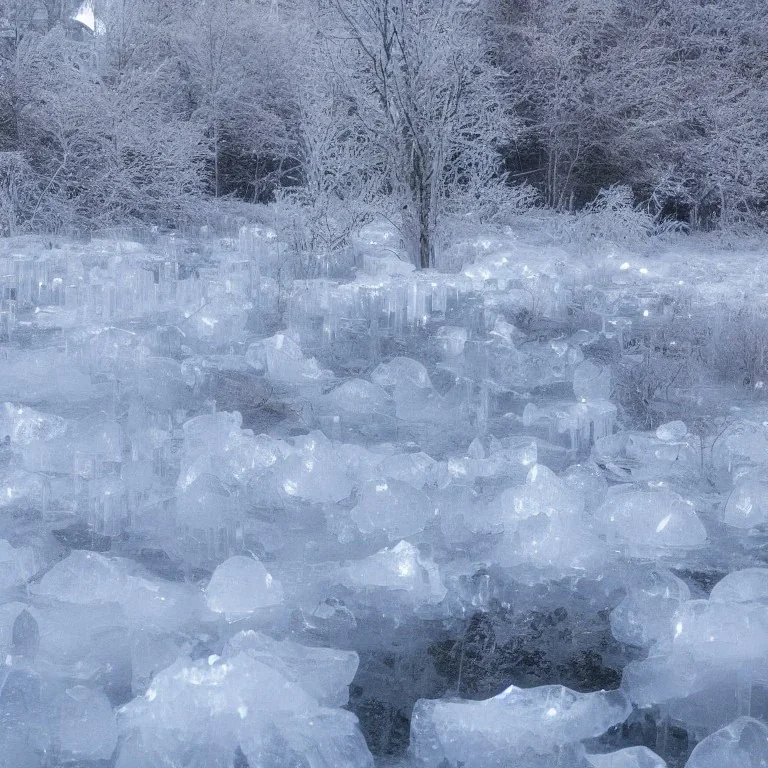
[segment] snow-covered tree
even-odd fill
[[[330,0],[323,31],[327,40],[337,42],[332,71],[348,101],[344,108],[360,125],[371,150],[368,172],[377,174],[383,188],[399,210],[404,238],[412,258],[421,268],[434,266],[440,224],[448,203],[462,200],[477,203],[478,194],[499,179],[499,148],[509,140],[513,128],[509,112],[501,97],[500,72],[491,65],[479,28],[479,12],[476,6],[463,0]]]

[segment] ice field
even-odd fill
[[[343,261],[325,262],[287,278],[284,248],[269,227],[242,227],[236,236],[64,239],[0,239],[0,767],[249,768],[755,768],[768,765],[768,413],[759,366],[743,359],[745,380],[735,383],[700,353],[744,306],[759,309],[768,292],[765,255],[707,248],[705,238],[672,240],[648,253],[612,245],[570,249],[545,237],[546,222],[522,222],[517,229],[452,244],[457,270],[416,272],[393,251],[393,235],[383,224],[366,228]]]

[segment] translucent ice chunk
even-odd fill
[[[667,764],[663,759],[646,747],[637,746],[623,749],[615,752],[603,754],[590,754],[586,756],[588,762],[594,768],[666,768]]]
[[[595,520],[600,524],[609,542],[625,547],[628,555],[636,557],[654,557],[665,551],[703,546],[707,537],[706,530],[697,515],[693,503],[668,490],[650,491],[629,490],[609,497],[595,513]]]
[[[747,478],[739,481],[727,497],[724,513],[724,522],[733,527],[743,529],[748,529],[768,522],[768,484],[752,479]]]
[[[548,404],[541,407],[528,402],[523,412],[523,424],[527,427],[535,427],[546,431],[547,439],[565,441],[571,450],[578,451],[589,448],[592,443],[611,434],[616,419],[617,407],[606,400],[590,400],[576,403],[569,402]]]
[[[506,490],[502,495],[501,502],[505,515],[516,521],[540,514],[550,516],[559,512],[565,515],[579,515],[584,507],[583,497],[569,487],[548,468],[541,464],[536,464],[529,470],[524,487]]]
[[[116,720],[109,702],[104,694],[81,685],[67,689],[54,704],[57,711],[57,741],[60,746],[62,757],[72,760],[109,760],[117,744],[118,734]]]
[[[436,485],[441,482],[443,466],[425,453],[421,452],[414,453],[395,454],[382,460],[372,471],[380,476],[388,477],[405,482],[416,488],[422,489],[429,486]]]
[[[714,601],[689,601],[678,612],[675,618],[674,637],[674,649],[675,653],[690,652],[700,661],[726,667],[737,662],[750,660],[759,661],[762,666],[765,662],[762,657],[768,653],[768,609],[759,603],[725,603]]]
[[[280,604],[283,599],[282,585],[272,577],[264,566],[258,559],[244,556],[235,556],[228,559],[216,568],[206,589],[206,600],[210,610],[235,618],[247,615],[259,609]]]
[[[658,439],[666,442],[683,440],[688,433],[688,429],[684,422],[677,420],[660,425],[655,432]]]
[[[43,764],[43,760],[49,741],[48,729],[42,701],[40,678],[25,669],[0,665],[0,768],[40,768]]]
[[[353,379],[340,385],[326,396],[326,404],[331,408],[340,412],[359,415],[365,415],[384,412],[390,402],[390,398],[382,388],[363,379]]]
[[[185,452],[194,455],[215,450],[222,450],[239,437],[242,421],[242,415],[238,412],[226,412],[222,411],[214,414],[204,414],[190,419],[184,423],[183,427]]]
[[[417,765],[433,766],[461,764],[469,768],[506,768],[512,755],[516,768],[541,768],[566,764],[578,765],[579,750],[574,747],[581,740],[600,735],[609,728],[624,721],[632,709],[624,694],[618,691],[581,694],[559,685],[527,689],[511,686],[498,696],[482,701],[454,700],[419,700],[414,708],[411,724],[411,753]],[[571,761],[557,762],[570,755]]]
[[[124,623],[147,628],[152,626],[175,628],[186,621],[196,609],[201,608],[197,591],[184,585],[150,580],[133,561],[122,558],[107,557],[98,553],[79,550],[75,550],[66,558],[55,565],[42,578],[39,583],[30,585],[30,590],[33,594],[73,604],[101,606],[110,603],[118,604],[124,612]]]
[[[129,578],[113,559],[97,553],[75,550],[72,554],[57,563],[43,577],[38,584],[33,584],[30,588],[33,593],[72,603],[83,603],[120,602],[129,584]]]
[[[206,302],[198,311],[191,313],[185,325],[185,331],[214,348],[226,345],[239,338],[246,325],[251,304],[227,295],[214,297]]]
[[[250,430],[241,430],[242,419],[239,412],[219,412],[192,418],[184,424],[184,444],[178,483],[179,488],[184,489],[203,474],[210,473],[217,477],[228,487],[232,488],[274,465],[290,451],[284,442],[262,435],[254,437]]]
[[[563,474],[562,479],[566,486],[582,496],[585,501],[585,507],[589,510],[594,510],[604,501],[608,488],[608,484],[600,468],[592,461],[569,466]]]
[[[690,592],[686,584],[671,573],[658,569],[654,569],[633,580],[626,597],[611,613],[610,619],[613,636],[621,642],[643,647],[668,638],[672,631],[674,618],[681,605],[690,598]]]
[[[18,446],[24,446],[38,440],[47,441],[59,437],[64,434],[66,427],[66,422],[62,417],[44,413],[28,407],[6,402],[0,406],[0,441],[6,436],[10,436],[11,444]]]
[[[395,357],[391,361],[379,364],[371,375],[371,380],[376,384],[383,387],[394,387],[399,384],[409,383],[419,388],[431,388],[432,384],[426,369],[423,364],[413,359],[405,357]]]
[[[467,328],[451,326],[443,326],[437,330],[436,337],[436,341],[445,358],[452,358],[462,354],[468,338],[468,333]]]
[[[359,501],[351,513],[353,521],[365,535],[378,531],[384,531],[392,541],[415,534],[423,530],[430,518],[434,517],[434,508],[427,496],[409,484],[395,479],[367,482],[362,488]]]
[[[279,672],[287,679],[300,686],[323,706],[346,706],[349,698],[348,688],[355,676],[359,663],[358,655],[353,651],[304,646],[289,640],[279,641],[259,632],[249,630],[240,632],[228,641],[223,654],[227,658],[242,652]]]
[[[246,357],[250,365],[258,370],[264,370],[270,379],[281,383],[297,385],[316,384],[331,377],[330,372],[321,369],[315,357],[305,357],[297,340],[293,337],[285,333],[278,333],[273,336],[253,344],[248,349]]]
[[[294,450],[283,462],[276,465],[275,474],[280,491],[288,496],[316,503],[335,503],[347,498],[352,490],[352,485],[345,472],[345,468],[336,455],[330,441],[320,432],[316,431],[294,441]]]
[[[4,367],[3,374],[0,378],[0,399],[25,403],[54,402],[83,402],[93,398],[94,392],[90,377],[82,373],[65,354],[51,353],[41,354],[39,350],[33,350]]]
[[[573,387],[575,397],[580,401],[606,400],[610,398],[612,386],[610,368],[586,359],[577,366],[574,371]]]
[[[617,434],[609,435],[597,440],[592,452],[592,459],[606,470],[613,478],[624,482],[628,481],[659,480],[672,477],[690,477],[700,471],[701,465],[700,438],[689,434],[681,441],[664,441],[652,434],[637,432],[622,432]]]
[[[612,556],[605,543],[587,528],[580,518],[567,514],[557,513],[550,516],[542,513],[524,519],[512,526],[507,519],[503,540],[494,551],[494,556],[499,564],[512,566],[519,565],[542,569],[555,575],[573,572],[598,572],[606,567]]]
[[[120,710],[119,721],[122,739],[116,768],[162,768],[169,765],[183,765],[195,768],[230,765],[236,751],[241,752],[250,765],[266,768],[281,768],[287,765],[311,765],[341,768],[373,768],[373,761],[353,715],[346,711],[321,707],[309,693],[275,669],[242,652],[225,659],[190,660],[183,658],[157,674],[146,694],[133,700]]]
[[[4,475],[0,475],[0,509],[29,510],[41,511],[46,507],[48,495],[48,485],[45,478],[39,474],[20,470],[14,470]]]
[[[353,563],[345,569],[347,578],[352,585],[359,588],[379,588],[397,591],[404,591],[417,601],[440,602],[445,596],[447,591],[443,585],[437,565],[430,559],[421,555],[416,547],[404,540],[391,548],[386,548],[362,560]]]
[[[750,717],[741,717],[706,738],[695,747],[687,763],[685,768],[760,768],[768,764],[768,727],[759,721]]]
[[[39,626],[36,620],[28,610],[24,609],[16,616],[11,629],[11,641],[10,654],[13,659],[24,659],[28,661],[34,660],[39,650],[40,638]]]
[[[768,428],[762,424],[744,420],[740,420],[729,426],[711,447],[713,466],[729,474],[736,468],[743,465],[761,465],[765,463],[768,456]]]
[[[733,572],[727,575],[714,586],[710,594],[710,601],[717,602],[742,603],[760,603],[768,606],[768,568],[750,568]]]
[[[393,399],[395,403],[395,410],[397,418],[404,421],[427,422],[448,420],[451,409],[446,406],[446,400],[435,390],[431,388],[419,387],[409,382],[401,382],[394,388]]]
[[[27,547],[14,548],[7,540],[0,539],[0,590],[8,589],[26,582],[36,572],[36,559],[33,550]]]
[[[753,683],[768,679],[768,608],[760,603],[734,603],[700,600],[690,600],[682,605],[671,621],[669,640],[659,644],[647,660],[629,663],[624,669],[622,686],[639,707],[656,705],[671,716],[693,728],[712,730],[721,727],[742,712],[749,712]]]

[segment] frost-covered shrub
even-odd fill
[[[34,174],[21,153],[15,152],[1,152],[0,157],[0,236],[15,235],[18,229],[23,210],[33,205],[34,189]]]
[[[654,218],[635,206],[633,193],[629,186],[615,185],[606,189],[601,189],[596,198],[585,206],[584,210],[576,219],[575,234],[582,239],[608,240],[623,243],[631,243],[639,241],[651,235],[654,227]]]
[[[527,212],[536,206],[540,199],[540,193],[529,183],[510,185],[501,178],[489,184],[484,178],[481,183],[473,183],[447,199],[445,203],[446,229],[450,231],[451,223],[469,220],[482,224],[507,224],[516,216]]]
[[[279,194],[273,207],[275,232],[284,247],[283,278],[310,279],[328,275],[348,272],[352,266],[353,256],[350,247],[353,236],[372,219],[372,208],[349,201],[343,201],[330,192],[312,196],[303,190],[285,191]]]
[[[711,316],[704,354],[712,369],[724,379],[731,380],[735,379],[739,383],[754,390],[759,394],[768,391],[768,314],[757,305],[746,303],[736,307],[719,305]]]
[[[581,212],[563,220],[560,235],[562,239],[585,248],[596,243],[611,243],[624,246],[637,246],[646,243],[651,239],[663,238],[671,234],[685,231],[685,224],[653,215],[643,206],[636,205],[631,187],[624,185],[614,185],[600,190],[594,200],[586,205]]]

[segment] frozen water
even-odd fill
[[[541,513],[522,520],[515,525],[505,521],[503,540],[492,553],[495,561],[506,566],[525,566],[529,569],[540,569],[553,577],[598,572],[607,567],[613,555],[605,543],[586,526],[583,520],[570,514],[558,512],[551,515]]]
[[[595,400],[609,400],[611,393],[611,375],[608,366],[598,364],[586,359],[577,366],[574,371],[573,388],[574,394],[577,399],[583,402]]]
[[[9,589],[27,582],[29,578],[33,576],[37,569],[35,553],[28,547],[15,548],[6,540],[0,539],[0,591]]]
[[[688,433],[688,429],[684,422],[678,420],[660,425],[656,431],[656,437],[660,440],[667,442],[671,442],[680,441],[684,439]]]
[[[596,509],[604,500],[608,490],[608,484],[599,467],[593,461],[570,465],[562,476],[562,480],[567,487],[584,499],[586,508],[590,510]]]
[[[645,273],[620,253],[585,259],[553,247],[543,231],[529,244],[522,220],[506,236],[472,237],[462,244],[478,257],[458,274],[416,270],[393,255],[398,235],[390,228],[370,226],[353,243],[356,277],[327,261],[327,276],[287,284],[277,270],[287,251],[277,231],[245,226],[235,240],[192,242],[164,235],[149,246],[104,240],[46,248],[0,242],[0,767],[114,765],[123,768],[181,765],[197,768],[372,766],[371,748],[383,764],[545,768],[681,768],[695,743],[694,767],[716,730],[745,715],[768,723],[768,579],[765,574],[767,422],[760,394],[740,402],[702,373],[716,397],[685,393],[687,368],[668,392],[650,398],[644,423],[628,406],[626,386],[637,340],[647,343],[666,323],[661,296],[675,294],[682,269],[702,296],[719,296],[706,268],[649,257]],[[718,737],[743,765],[765,758],[750,729]]]
[[[760,721],[743,716],[705,739],[695,747],[685,768],[757,768],[768,764],[768,728]]]
[[[648,491],[630,489],[609,496],[595,513],[595,517],[608,541],[612,545],[623,548],[630,557],[652,558],[678,550],[702,547],[707,538],[707,532],[697,513],[695,505],[674,492],[664,489]]]
[[[417,602],[421,601],[439,603],[445,596],[447,591],[442,584],[438,567],[432,560],[421,555],[418,549],[406,541],[402,541],[393,547],[384,549],[364,559],[347,566],[345,575],[351,585],[357,588],[368,589],[376,588],[398,592],[405,592],[409,598]]]
[[[559,513],[568,516],[577,516],[583,511],[584,503],[583,498],[566,484],[544,465],[536,464],[528,472],[524,486],[506,491],[502,494],[501,503],[505,518],[519,520],[541,514],[549,516]]]
[[[61,757],[65,760],[109,760],[117,746],[118,734],[116,720],[109,701],[104,694],[81,685],[77,685],[67,689],[59,694],[54,704],[56,713],[57,727],[54,739],[60,750]]]
[[[611,613],[611,626],[614,637],[622,642],[644,647],[669,638],[674,618],[684,602],[690,599],[690,590],[682,580],[667,571],[653,569],[633,578],[628,590],[628,594]]]
[[[390,399],[382,388],[363,379],[353,379],[340,385],[326,396],[327,407],[340,412],[362,416],[378,413],[382,413],[387,409]]]
[[[588,763],[594,768],[667,768],[667,764],[663,759],[646,747],[630,747],[615,752],[602,754],[587,754]]]
[[[727,575],[714,586],[710,594],[710,601],[730,603],[755,603],[768,604],[768,568],[749,568],[743,570],[735,571]]]
[[[742,529],[749,529],[768,522],[768,484],[754,479],[748,478],[738,481],[726,499],[724,512],[724,522],[728,525]]]
[[[393,387],[410,384],[418,388],[431,388],[432,384],[425,366],[419,362],[410,358],[402,357],[396,357],[388,362],[380,363],[371,374],[372,381],[382,387]]]
[[[532,403],[526,405],[523,414],[523,424],[527,427],[540,427],[550,441],[563,441],[572,451],[579,453],[590,447],[594,442],[611,434],[615,423],[617,411],[616,406],[606,400],[593,400],[576,403],[568,402],[553,403],[545,407],[537,406]]]
[[[418,533],[424,529],[430,520],[435,518],[435,508],[426,494],[406,482],[389,478],[367,482],[361,490],[359,501],[351,512],[352,519],[363,534],[369,534],[379,531],[384,532],[392,541]]]
[[[450,700],[419,700],[414,709],[411,730],[411,752],[417,765],[433,766],[462,764],[468,768],[490,768],[507,766],[513,754],[517,768],[556,768],[564,759],[572,761],[566,764],[578,765],[582,755],[579,741],[600,735],[612,726],[622,723],[632,709],[621,692],[600,692],[581,694],[561,686],[554,685],[523,690],[512,685],[498,696],[482,701]]]
[[[254,369],[267,375],[270,380],[284,384],[300,386],[318,384],[331,376],[330,372],[321,369],[316,359],[304,355],[297,340],[287,333],[278,333],[273,336],[253,344],[248,348],[246,359]]]
[[[131,560],[105,556],[95,552],[77,550],[56,564],[35,584],[30,585],[30,591],[35,595],[71,604],[95,607],[111,603],[119,605],[124,616],[120,623],[145,628],[154,626],[165,629],[174,629],[186,622],[194,612],[203,607],[196,591],[183,585],[157,581],[142,573],[142,569]]]
[[[47,732],[50,727],[45,714],[39,677],[30,671],[4,665],[0,667],[0,767],[5,768],[38,768],[43,765],[42,759],[49,741]]]
[[[25,446],[36,441],[46,441],[63,435],[66,428],[66,421],[59,416],[43,413],[35,409],[7,402],[0,407],[0,438],[9,437],[11,445],[18,446]]]
[[[278,671],[288,680],[299,685],[322,706],[333,707],[345,706],[350,698],[348,688],[355,676],[359,663],[357,654],[351,651],[305,646],[288,640],[278,641],[260,632],[248,630],[240,632],[228,641],[225,650],[225,656],[234,656],[241,652]]]
[[[442,353],[444,359],[449,359],[454,358],[462,354],[468,339],[468,333],[466,328],[451,326],[443,326],[437,330],[435,337],[438,346]]]
[[[342,710],[322,707],[313,696],[272,667],[241,651],[225,659],[213,656],[197,661],[181,658],[158,674],[144,696],[138,697],[121,709],[118,717],[122,741],[117,761],[118,768],[152,768],[176,764],[205,768],[230,765],[236,751],[240,751],[251,764],[272,768],[293,764],[312,764],[326,768],[372,768],[373,762],[353,714]]]
[[[228,559],[216,568],[206,588],[206,599],[209,609],[217,613],[224,613],[229,619],[245,616],[263,608],[278,605],[283,601],[282,585],[272,577],[263,564],[255,557],[235,556]]]
[[[660,636],[648,660],[630,663],[624,670],[623,685],[636,703],[641,706],[660,705],[669,715],[695,729],[711,732],[741,714],[751,714],[754,686],[765,685],[768,680],[766,657],[768,650],[768,609],[762,599],[760,568],[731,574],[720,588],[716,585],[709,600],[689,600],[682,602],[667,625],[666,637]],[[648,624],[651,628],[658,623],[652,618]]]
[[[597,439],[592,452],[592,458],[596,463],[605,467],[613,479],[623,482],[656,481],[664,479],[695,477],[701,471],[701,450],[699,438],[689,434],[680,440],[660,439],[655,433],[621,432]]]
[[[284,460],[275,467],[274,474],[278,488],[287,497],[318,503],[330,503],[339,502],[349,497],[353,487],[330,441],[320,432],[313,432],[294,441],[293,449]]]

